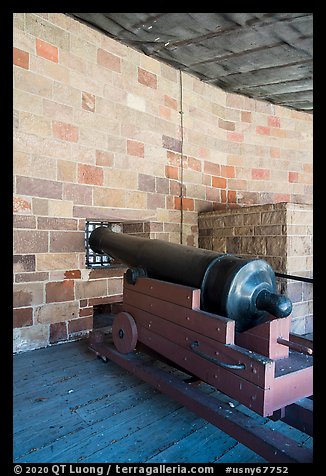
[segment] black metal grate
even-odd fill
[[[85,227],[85,238],[86,260],[86,268],[97,268],[110,267],[112,262],[113,262],[113,258],[108,255],[96,253],[90,248],[89,243],[89,238],[93,230],[99,227],[103,226],[110,227],[112,223],[105,221],[92,221],[86,220]]]

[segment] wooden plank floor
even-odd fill
[[[104,363],[88,350],[86,340],[54,346],[14,356],[14,462],[54,463],[77,462],[172,462],[176,463],[235,462],[241,463],[264,462],[263,458],[168,397],[161,394],[111,362]],[[305,446],[311,447],[312,439],[282,422],[272,422],[257,415],[261,423],[272,427],[295,439]],[[240,409],[245,413],[252,412],[228,397],[218,393],[228,402]],[[209,393],[218,392],[207,385],[202,385],[204,391]],[[167,365],[156,362],[162,369]]]

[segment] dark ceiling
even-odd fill
[[[198,77],[205,82],[215,85],[225,90],[296,109],[313,112],[313,40],[313,13],[68,13],[73,16],[104,32],[115,39],[141,51],[147,55],[168,63],[175,67]]]

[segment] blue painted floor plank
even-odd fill
[[[205,426],[187,436],[180,441],[173,443],[166,449],[153,454],[150,458],[146,459],[146,462],[151,463],[171,463],[176,461],[179,463],[185,463],[189,462],[196,463],[203,463],[214,462],[218,457],[223,455],[225,451],[237,443],[233,438],[214,426],[205,422]]]
[[[88,350],[87,341],[78,341],[14,356],[14,450],[15,462],[51,463],[86,462],[171,462],[184,463],[227,462],[231,463],[260,462],[266,461],[225,433],[189,411],[177,402],[162,394],[113,363],[105,364]],[[312,439],[282,422],[272,422],[257,415],[237,402],[206,384],[201,384],[200,390],[230,404],[230,413],[234,407],[293,438],[305,447],[312,447]],[[184,378],[186,374],[150,357],[144,356],[144,361],[151,359],[151,364]]]
[[[214,461],[217,463],[239,463],[237,462],[244,463],[262,463],[266,462],[266,460],[245,446],[240,443],[235,444],[229,451],[225,452],[223,456]]]
[[[142,420],[142,428],[131,427],[129,431],[133,433],[133,438],[123,439],[123,441],[115,441],[109,446],[105,446],[103,441],[100,443],[102,447],[88,457],[80,460],[84,462],[93,462],[97,461],[102,462],[116,461],[121,462],[125,461],[129,463],[142,462],[146,461],[151,454],[159,449],[163,450],[165,446],[175,442],[181,440],[186,436],[202,427],[206,423],[201,419],[183,407],[177,411],[173,411],[167,415],[161,415],[152,422],[150,416],[150,409],[145,408]]]
[[[144,422],[143,416],[146,411],[147,418],[159,419],[167,412],[174,411],[181,406],[175,402],[168,400],[163,394],[158,394],[151,399],[123,412],[123,414],[111,414],[109,410],[106,418],[78,432],[65,437],[61,438],[49,446],[45,447],[34,453],[26,457],[23,461],[28,462],[38,462],[40,458],[44,458],[48,462],[77,462],[89,455],[95,453],[98,449],[126,436]]]

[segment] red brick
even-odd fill
[[[184,210],[189,211],[193,211],[194,209],[194,200],[191,198],[182,198],[182,204],[181,202],[181,198],[179,197],[174,197],[174,208],[180,210],[181,210],[181,204],[183,209]]]
[[[80,317],[93,316],[93,307],[84,307],[79,310],[79,315]]]
[[[28,200],[24,199],[20,197],[13,197],[13,213],[31,213],[31,202]],[[17,180],[19,181],[18,177]]]
[[[150,175],[143,174],[139,174],[138,179],[138,189],[141,191],[154,192],[155,190],[155,177],[154,177]]]
[[[27,177],[16,176],[16,190],[18,194],[27,195],[34,197],[41,197],[58,199],[62,199],[62,184],[54,181],[47,180]]]
[[[95,95],[94,95],[90,93],[82,91],[82,108],[86,110],[91,112],[95,112]]]
[[[235,132],[228,132],[227,135],[227,139],[231,141],[238,142],[243,142],[244,140],[244,138],[243,133]]]
[[[159,222],[145,222],[144,225],[144,231],[149,233],[150,232],[159,232],[163,231],[163,223]]]
[[[57,322],[55,323],[51,323],[50,326],[50,343],[53,344],[58,342],[67,340],[68,338],[67,330],[67,326],[66,322]]]
[[[254,205],[258,203],[259,203],[260,194],[259,194],[255,192],[247,192],[245,191],[241,193],[242,197],[240,196],[237,201],[243,205]]]
[[[171,110],[165,106],[161,105],[159,107],[159,113],[160,117],[167,120],[171,119]]]
[[[50,282],[46,284],[46,303],[55,302],[59,302],[70,301],[74,300],[74,280],[67,280],[62,282]]]
[[[15,274],[15,282],[18,283],[30,282],[47,281],[49,278],[49,273],[45,272],[28,272],[24,273],[19,273]]]
[[[102,206],[74,206],[73,209],[74,216],[79,218],[92,217],[93,219],[98,218],[102,220],[107,218],[108,220],[115,219],[118,221],[121,220],[121,210],[115,210],[107,208],[104,210]],[[135,209],[125,209],[123,212],[123,216],[125,220],[132,220],[136,221],[139,220],[139,210]],[[148,217],[150,216],[143,211],[145,213],[144,217]],[[142,192],[134,192],[139,194]]]
[[[241,111],[241,122],[251,123],[252,121],[252,119],[251,112],[245,111]]]
[[[156,192],[159,193],[164,194],[168,194],[169,192],[169,180],[166,178],[164,178],[156,177]]]
[[[81,271],[79,270],[67,270],[66,272],[65,270],[64,277],[66,279],[80,279],[81,277]]]
[[[226,203],[226,190],[221,190],[221,203]]]
[[[271,147],[270,150],[270,156],[273,158],[280,158],[281,154],[280,148],[276,147]]]
[[[202,177],[202,184],[207,186],[211,186],[212,184],[212,176],[210,175],[203,174]]]
[[[236,191],[233,191],[229,190],[228,193],[228,203],[236,203]]]
[[[274,196],[274,200],[272,200],[276,203],[283,202],[289,202],[290,200],[290,195],[288,194],[275,193]]]
[[[29,69],[29,53],[24,51],[17,48],[13,48],[13,64],[20,67],[25,69]]]
[[[235,170],[234,166],[222,165],[221,167],[221,171],[220,175],[223,177],[230,178],[234,178],[235,176]]]
[[[23,272],[31,272],[35,271],[35,255],[14,255],[13,258],[13,271],[14,273]]]
[[[220,189],[208,187],[206,189],[206,200],[212,202],[219,202],[220,200]]]
[[[78,222],[78,230],[83,231],[85,230],[85,219],[80,219]]]
[[[50,232],[50,252],[83,252],[85,248],[84,241],[84,232],[72,232],[58,231]]]
[[[70,200],[74,202],[74,204],[87,205],[92,205],[92,187],[84,185],[77,184],[73,184],[69,183],[70,184],[63,184],[63,198],[66,200]],[[92,171],[84,168],[85,178],[91,179],[91,174],[87,175]],[[101,169],[97,168],[97,171],[100,171],[98,176],[101,176]]]
[[[269,127],[261,126],[256,126],[256,133],[260,135],[270,135],[270,129]]]
[[[93,328],[93,317],[86,317],[82,318],[79,318],[68,321],[68,331],[69,335],[78,332],[86,330],[89,330]]]
[[[177,100],[171,97],[172,96],[165,95],[164,98],[164,103],[166,106],[171,108],[177,110]]]
[[[288,172],[288,181],[292,183],[297,183],[298,181],[298,172],[295,172],[292,171]]]
[[[144,222],[141,222],[137,223],[124,223],[123,226],[123,233],[131,234],[142,233],[144,232]]]
[[[31,307],[15,309],[13,309],[13,328],[18,328],[27,326],[31,326],[33,323],[33,311]]]
[[[58,48],[46,42],[39,39],[36,39],[36,51],[37,55],[54,62],[58,64]]]
[[[127,140],[127,151],[128,155],[136,156],[140,157],[144,157],[144,143],[136,141],[131,140]]]
[[[81,299],[80,302],[80,307],[86,307],[88,303],[88,300],[86,299]]]
[[[139,67],[138,68],[138,82],[139,82],[144,85],[150,87],[154,89],[157,89],[157,77],[156,75],[145,70]]]
[[[169,165],[178,166],[182,165],[181,164],[181,155],[177,153],[173,152],[172,152],[168,150],[167,153],[167,160]]]
[[[77,228],[77,221],[76,219],[54,218],[42,217],[38,217],[37,220],[37,225],[38,229],[47,230],[76,230]]]
[[[281,128],[280,127],[280,118],[276,116],[269,116],[268,119],[268,126],[273,127]]]
[[[182,188],[180,182],[175,180],[169,180],[169,194],[171,195],[180,196]],[[170,204],[172,209],[174,205],[174,202],[173,197],[170,197],[172,200],[169,201]],[[184,187],[184,196],[186,191],[185,186]],[[167,199],[169,199],[169,198],[168,196]]]
[[[226,188],[226,180],[225,178],[213,176],[212,179],[212,186],[218,188]]]
[[[113,160],[114,156],[113,153],[104,151],[96,150],[96,165],[110,167],[114,166],[113,165]]]
[[[152,209],[165,208],[165,195],[156,193],[148,193],[147,196],[147,209]]]
[[[235,129],[235,123],[230,121],[222,120],[224,119],[219,119],[218,124],[220,128],[230,131],[234,131]]]
[[[91,306],[95,306],[99,305],[108,304],[115,302],[119,302],[122,300],[122,296],[121,294],[119,295],[110,296],[94,298],[90,298],[88,303],[90,307]]]
[[[121,295],[123,291],[123,279],[121,278],[112,278],[107,281],[108,290],[108,294],[109,296],[116,295]]]
[[[228,187],[234,190],[247,190],[247,186],[248,184],[247,180],[241,179],[234,179],[230,178],[228,182]]]
[[[71,142],[77,142],[78,140],[79,135],[79,131],[78,127],[74,126],[73,125],[61,122],[53,121],[52,123],[53,135],[58,139]]]
[[[213,163],[208,161],[204,161],[204,173],[212,175],[219,176],[221,173],[221,169],[219,164]]]
[[[180,224],[178,223],[164,223],[164,230],[166,232],[179,232],[180,230]],[[163,231],[163,230],[161,230],[159,231]]]
[[[268,180],[270,177],[270,171],[269,169],[253,168],[252,171],[251,176],[252,174],[252,179],[263,180]]]
[[[177,167],[169,166],[165,166],[165,176],[168,178],[178,180],[179,176],[178,168]]]
[[[187,246],[195,246],[194,236],[192,235],[188,235],[186,239],[186,242]]]
[[[175,209],[174,208],[174,196],[171,195],[167,195],[166,198],[166,209],[171,210]],[[157,235],[156,236],[157,238]]]
[[[156,238],[161,240],[168,241],[169,241],[170,237],[169,233],[161,232],[157,233],[156,234]]]
[[[168,136],[164,135],[162,137],[162,144],[163,148],[171,150],[178,153],[181,153],[181,140]]]
[[[46,231],[26,230],[14,230],[14,248],[15,252],[20,254],[27,253],[39,253],[48,252],[48,234]]]
[[[36,227],[36,219],[34,216],[24,215],[14,215],[13,218],[13,228],[24,228],[35,229]]]
[[[77,280],[75,284],[76,299],[83,299],[96,297],[103,296],[107,296],[107,279],[99,279],[95,280],[87,281],[81,280]]]
[[[89,280],[96,279],[101,279],[106,278],[117,277],[121,278],[126,270],[126,268],[104,268],[100,269],[92,269],[90,272],[89,276]]]
[[[34,323],[48,324],[52,323],[61,322],[71,319],[73,319],[78,316],[79,306],[78,302],[74,301],[68,301],[62,302],[48,303],[35,307],[34,312]]]
[[[187,160],[187,165],[189,169],[196,171],[201,172],[201,161],[192,157],[188,157]]]
[[[102,49],[98,49],[97,54],[97,63],[106,68],[117,72],[121,72],[121,62],[119,57],[108,52]]]
[[[78,181],[79,183],[95,185],[103,185],[103,169],[99,167],[85,164],[78,164]]]
[[[13,308],[16,308],[32,306],[43,302],[43,290],[44,284],[36,282],[34,283],[24,283],[14,284],[13,289]]]
[[[287,136],[288,135],[286,130],[278,128],[271,128],[271,136],[281,138],[286,138]]]

